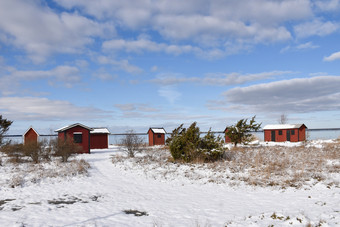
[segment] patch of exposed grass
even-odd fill
[[[134,210],[130,209],[128,210],[124,210],[122,211],[126,214],[133,214],[135,216],[148,216],[148,213],[144,211]]]
[[[42,162],[37,164],[31,162],[21,163],[8,163],[2,168],[2,172],[7,176],[7,180],[0,181],[0,186],[7,186],[12,188],[25,186],[27,184],[35,184],[40,182],[45,179],[63,177],[70,177],[80,175],[87,175],[90,164],[84,160],[73,160],[69,162],[62,162],[57,159],[50,161],[46,162]]]
[[[322,183],[330,187],[339,187],[340,185],[337,177],[340,172],[340,142],[327,143],[320,147],[310,146],[310,145],[294,147],[274,146],[270,147],[266,146],[250,146],[234,148],[226,152],[224,160],[212,163],[206,163],[198,162],[190,163],[176,162],[172,159],[169,151],[166,147],[158,148],[149,148],[145,152],[134,158],[127,158],[123,156],[113,156],[111,161],[115,164],[126,170],[136,169],[138,171],[142,169],[144,173],[150,177],[157,178],[162,178],[174,180],[183,177],[193,180],[199,180],[203,183],[227,183],[231,185],[238,185],[240,181],[249,185],[265,187],[269,186],[273,187],[286,188],[290,187],[299,188],[306,186],[312,186],[318,183]]]

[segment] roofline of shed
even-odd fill
[[[23,136],[26,135],[26,134],[31,128],[38,136],[39,137],[40,136],[38,132],[31,126],[25,131],[25,134],[24,132]]]
[[[278,130],[293,129],[299,129],[303,126],[307,129],[308,129],[307,126],[303,123],[301,124],[274,124],[270,125],[270,124],[263,127],[263,130]],[[290,125],[292,126],[295,125],[295,127],[288,127],[278,128],[280,127],[276,128],[277,127],[265,128],[268,126],[274,126],[272,125],[278,126],[283,125],[281,126],[287,125],[285,126]]]
[[[111,133],[107,127],[92,127],[93,130],[89,133],[93,134],[111,134]],[[106,132],[95,132],[96,129],[105,129],[108,131]]]
[[[165,133],[163,134],[167,134],[166,130],[162,127],[150,127],[148,131],[147,130],[147,134],[150,130],[154,132],[153,129],[163,129]]]
[[[94,130],[92,129],[94,128],[91,128],[82,124],[78,123],[73,124],[68,126],[65,126],[54,131],[57,132],[62,132],[74,127],[79,126],[89,130],[90,131]]]

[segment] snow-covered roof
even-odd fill
[[[40,136],[38,132],[32,127],[32,126],[28,128],[23,135],[23,136],[27,134],[30,129],[31,129],[39,136]]]
[[[92,134],[110,134],[110,131],[106,128],[93,128],[93,131],[89,132]]]
[[[91,128],[82,124],[78,123],[76,123],[71,125],[65,126],[54,131],[57,132],[61,132],[77,126],[79,126],[87,129],[91,131],[94,129],[92,128]]]
[[[274,124],[270,125],[266,125],[263,129],[266,130],[271,130],[286,129],[291,129],[302,128],[300,127],[304,125],[305,124]]]
[[[150,129],[154,132],[152,133],[157,133],[166,134],[166,132],[164,128],[150,128],[149,131]]]

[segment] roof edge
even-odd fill
[[[25,132],[23,135],[23,136],[26,135],[27,132],[31,129],[39,136],[41,135],[32,127],[34,126],[30,126]]]
[[[93,131],[93,128],[86,126],[80,123],[76,123],[71,125],[65,126],[54,131],[57,132],[62,132],[74,127],[79,126],[89,130],[89,131]]]

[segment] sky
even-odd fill
[[[169,132],[183,123],[187,126],[196,121],[201,130],[223,131],[226,126],[235,124],[238,120],[256,115],[256,120],[263,125],[278,123],[281,115],[286,115],[289,123],[303,123],[309,128],[340,128],[340,0],[254,0],[250,1],[240,0],[124,0],[52,0],[48,1],[34,0],[0,0],[0,113],[3,117],[13,121],[9,134],[23,134],[31,125],[42,135],[69,124],[81,123],[91,127],[108,127],[112,133],[121,133],[131,129],[137,132],[146,132],[149,127],[163,127]]]

